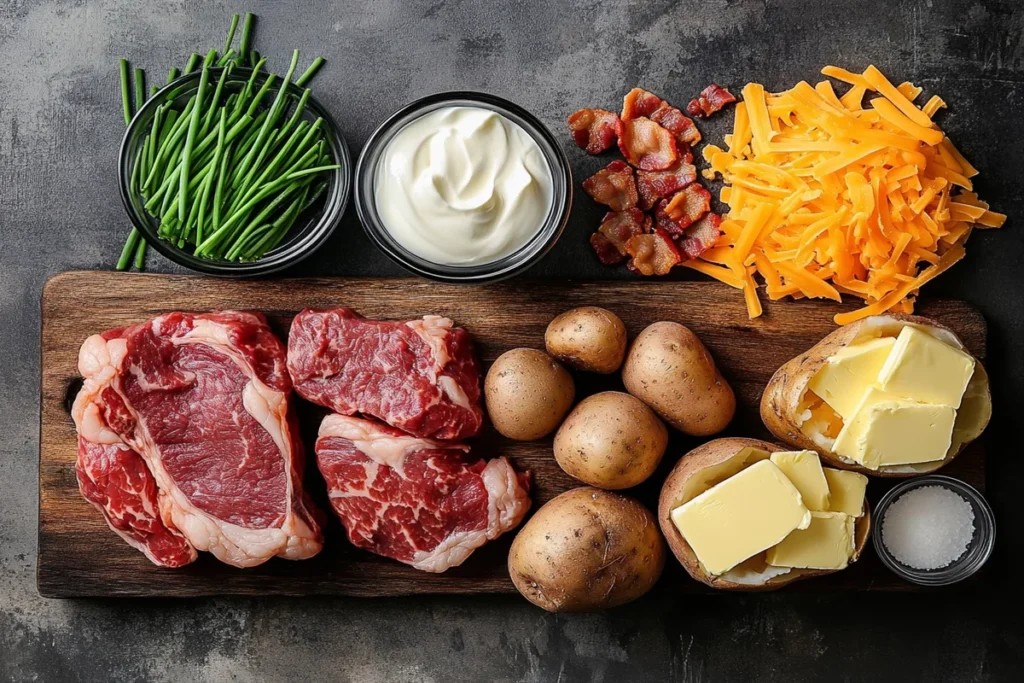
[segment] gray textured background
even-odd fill
[[[1020,440],[1014,432],[1024,387],[1024,322],[1020,297],[1024,242],[1019,221],[1024,173],[1020,116],[1024,93],[1024,6],[1019,2],[841,2],[654,1],[488,2],[380,0],[372,2],[164,2],[3,0],[0,4],[0,485],[0,679],[58,681],[602,681],[1021,680],[1024,638],[1017,609],[1024,531]],[[930,293],[959,296],[979,305],[992,326],[990,367],[997,399],[989,489],[1001,528],[994,572],[976,589],[905,596],[782,594],[677,598],[669,585],[638,603],[602,615],[553,617],[514,597],[342,600],[46,601],[34,589],[37,487],[39,294],[46,277],[71,268],[110,268],[127,230],[116,187],[115,156],[122,125],[115,59],[125,55],[159,79],[191,51],[221,45],[232,10],[259,13],[258,47],[280,71],[292,46],[330,60],[314,84],[356,152],[378,121],[410,99],[445,89],[483,89],[511,98],[535,112],[563,138],[579,179],[601,165],[570,147],[563,118],[581,105],[614,108],[624,91],[639,84],[681,104],[712,80],[737,88],[750,79],[781,89],[831,63],[859,70],[873,61],[895,81],[910,79],[950,102],[939,122],[981,171],[981,194],[1011,216],[1006,229],[974,236],[967,260],[930,288]],[[625,277],[624,271],[601,270],[585,244],[600,211],[581,197],[565,237],[531,275],[545,277]],[[365,239],[351,210],[344,224],[302,274],[399,275]],[[172,266],[151,254],[149,270],[172,271]],[[704,131],[719,139],[723,120]]]

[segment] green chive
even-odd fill
[[[123,271],[128,268],[132,257],[135,253],[136,248],[140,235],[139,231],[133,227],[129,234],[118,261],[116,265],[116,270]]]
[[[249,54],[252,46],[253,33],[255,25],[255,16],[251,13],[246,13],[243,28],[239,51],[239,53],[243,58]],[[251,63],[256,65],[256,60]]]
[[[135,68],[134,73],[135,112],[141,109],[144,104],[146,99],[145,94],[145,75],[143,69]]]
[[[294,83],[299,87],[304,87],[316,74],[325,62],[324,57],[317,57],[307,69]]]
[[[232,18],[231,24],[229,30],[224,46],[223,52],[226,54],[230,51],[232,44],[240,18],[239,14],[235,13]]]
[[[186,222],[187,210],[188,185],[190,181],[190,169],[193,146],[198,132],[201,113],[208,83],[209,71],[204,63],[196,97],[196,104],[193,108],[185,141],[181,164],[182,168],[181,174],[179,179],[180,185],[179,193],[184,196],[184,201],[179,202],[178,217],[182,224]]]
[[[123,111],[126,125],[130,124],[132,116],[131,105],[131,99],[129,77],[129,62],[125,59],[120,59],[119,63],[120,69],[121,87],[123,107]]]

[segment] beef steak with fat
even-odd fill
[[[85,381],[72,409],[79,437],[77,472],[82,495],[102,511],[110,527],[159,566],[179,566],[195,560],[197,551],[208,551],[226,563],[241,567],[255,566],[275,556],[298,560],[314,556],[323,545],[315,510],[302,490],[303,452],[290,402],[291,381],[286,371],[285,348],[269,328],[262,314],[227,311],[208,314],[169,313],[142,324],[89,337],[80,349],[79,368]]]
[[[347,307],[324,311],[304,310],[293,319],[288,342],[288,368],[299,396],[345,415],[360,413],[372,416],[415,436],[439,439],[462,439],[478,434],[483,422],[483,414],[480,404],[480,372],[469,335],[446,318],[435,316],[404,322],[365,319]]]
[[[376,421],[332,414],[322,421],[316,446],[317,463],[327,483],[331,503],[346,529],[352,544],[428,572],[442,572],[461,563],[478,547],[517,526],[530,507],[528,474],[516,473],[504,457],[487,461],[471,456],[467,445],[414,437]]]

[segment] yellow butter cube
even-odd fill
[[[874,384],[896,341],[894,337],[882,337],[845,347],[829,358],[809,382],[808,387],[846,420],[851,418],[855,409],[868,387]]]
[[[806,528],[811,520],[811,513],[801,501],[800,493],[778,467],[768,460],[761,460],[718,484],[673,510],[671,516],[673,523],[709,573],[716,575],[723,574],[745,560],[777,544],[795,529]]]
[[[902,329],[885,363],[878,374],[878,387],[889,394],[919,402],[952,406],[955,410],[959,408],[964,393],[974,371],[975,361],[971,356],[916,328],[907,326]]]
[[[770,460],[777,465],[796,487],[801,494],[804,505],[812,511],[825,511],[829,509],[829,487],[824,475],[820,462],[819,456],[813,451],[804,450],[792,452],[777,452],[771,454]]]
[[[823,468],[824,476],[828,484],[830,495],[828,510],[835,512],[842,512],[855,517],[861,517],[864,512],[864,502],[868,478],[861,473],[830,468]]]
[[[855,544],[854,518],[844,513],[830,512],[812,512],[811,522],[806,529],[793,531],[780,543],[767,551],[767,563],[773,566],[812,569],[845,569],[853,553]]]
[[[866,393],[851,420],[847,421],[837,437],[833,451],[870,469],[886,466],[938,461],[944,458],[950,446],[956,411],[952,406],[920,403],[894,397],[872,387]]]

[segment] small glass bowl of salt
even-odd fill
[[[913,583],[929,586],[947,585],[963,580],[977,571],[990,557],[995,543],[995,523],[991,507],[976,489],[954,478],[940,475],[927,475],[903,482],[889,491],[872,511],[873,544],[883,563],[896,574]]]

